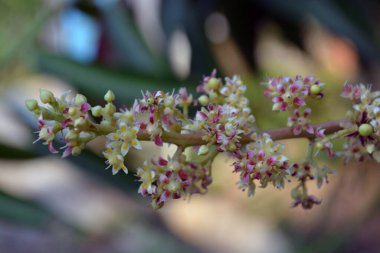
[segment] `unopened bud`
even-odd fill
[[[373,129],[372,125],[368,124],[362,124],[362,126],[361,124],[359,128],[358,132],[359,130],[359,135],[365,137],[369,136],[373,133],[374,129]]]
[[[319,150],[323,149],[324,146],[322,142],[316,142],[315,147],[318,151]]]
[[[82,150],[80,149],[82,148],[75,146],[77,147],[73,147],[72,152],[71,152],[73,156],[77,156],[80,155]]]
[[[209,151],[208,147],[206,145],[202,145],[202,147],[201,145],[198,151],[198,155],[203,156],[201,155],[206,155]]]
[[[55,100],[54,96],[52,92],[45,89],[40,89],[40,98],[41,102],[45,104],[49,103],[53,103]]]
[[[25,104],[29,111],[33,111],[39,108],[38,103],[35,99],[29,99],[25,101]]]
[[[78,113],[78,109],[75,107],[70,107],[68,111],[68,113],[70,116],[74,116]]]
[[[70,131],[65,135],[65,139],[72,141],[70,140],[76,140],[78,138],[78,134],[76,132]]]
[[[236,145],[235,144],[231,142],[231,143],[228,144],[227,149],[228,151],[232,152],[236,150]]]
[[[96,106],[92,108],[91,109],[92,115],[95,117],[100,117],[102,114],[102,110],[104,109],[100,106]]]
[[[76,105],[81,105],[86,102],[87,102],[87,100],[85,96],[81,94],[77,94],[75,97],[75,101],[74,99]]]
[[[53,133],[56,133],[63,129],[64,128],[60,125],[62,124],[56,123],[55,123],[52,130],[53,130]]]
[[[205,95],[203,95],[199,97],[198,100],[202,106],[207,106],[209,102],[209,100],[207,96]]]
[[[113,92],[110,90],[108,90],[104,97],[104,100],[109,103],[111,103],[115,100],[115,96]]]
[[[104,109],[105,111],[108,115],[113,115],[116,111],[116,107],[112,104],[110,103],[106,105]]]
[[[218,87],[219,82],[217,78],[213,77],[208,81],[208,87],[214,90],[216,90]]]
[[[75,127],[80,128],[86,125],[86,120],[82,118],[79,118],[75,120],[74,125]]]
[[[315,85],[315,84],[310,87],[310,91],[312,95],[316,95],[320,93],[321,91],[321,87],[319,85]]]

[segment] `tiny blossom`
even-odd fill
[[[289,77],[272,78],[265,84],[267,87],[264,93],[264,95],[268,97],[272,97],[274,104],[272,109],[275,111],[285,111],[291,109],[302,107],[306,105],[305,99],[308,97],[313,98],[323,98],[322,88],[325,86],[317,80],[312,77],[308,77],[304,78],[300,76],[296,76],[294,79]],[[318,87],[318,92],[315,94],[311,91],[311,87]]]
[[[185,161],[185,156],[181,156],[177,159],[171,159],[167,160],[161,157],[157,160],[145,161],[142,167],[137,169],[137,175],[141,184],[138,192],[144,196],[148,196],[152,198],[152,206],[155,208],[160,208],[170,199],[177,199],[183,197],[189,196],[196,193],[201,193],[207,190],[207,186],[211,183],[211,178],[208,174],[208,168],[200,167],[193,163]]]
[[[242,152],[237,156],[238,160],[234,164],[234,172],[239,172],[240,176],[239,187],[244,190],[248,188],[248,195],[254,195],[255,184],[254,180],[258,180],[263,188],[270,182],[272,182],[274,186],[280,189],[283,188],[286,175],[287,164],[288,159],[284,156],[281,153],[283,147],[279,144],[274,144],[272,140],[268,134],[263,134],[263,136],[254,136],[255,142],[251,143],[246,146],[246,151]]]
[[[217,79],[216,76],[217,72],[215,68],[209,76],[204,76],[203,80],[201,82],[197,87],[197,92],[202,93],[208,94],[212,94],[216,91],[218,87],[217,87],[221,81],[218,77]],[[214,86],[210,85],[210,80],[216,80],[218,85]]]
[[[351,99],[352,100],[360,98],[361,94],[362,94],[362,90],[366,88],[365,87],[364,85],[356,85],[345,83],[344,86],[343,91],[341,94],[342,97]]]
[[[374,159],[380,163],[380,104],[380,91],[371,92],[371,85],[357,84],[359,85],[345,84],[342,96],[351,100],[353,104],[353,110],[347,113],[347,119],[342,125],[344,128],[345,135],[348,139],[348,142],[344,144],[342,153],[344,157],[344,161],[347,162],[353,158],[354,160],[362,161],[367,158]]]
[[[310,122],[309,116],[311,115],[311,110],[310,108],[306,108],[302,113],[297,109],[294,110],[292,116],[288,118],[288,126],[293,128],[293,131],[294,135],[298,135],[302,133],[303,129],[304,130],[310,134],[314,134],[314,130]]]
[[[315,205],[319,205],[321,204],[321,200],[320,200],[316,197],[312,195],[309,195],[302,198],[296,198],[293,202],[291,206],[292,207],[296,207],[299,205],[300,205],[305,209],[310,209]]]
[[[115,133],[110,133],[107,137],[109,141],[108,145],[111,147],[118,146],[120,146],[120,150],[122,155],[125,156],[128,152],[130,148],[130,147],[134,147],[136,149],[141,149],[141,143],[138,141],[137,136],[138,128],[136,127],[128,127],[125,123],[121,123]]]
[[[120,169],[124,171],[127,175],[128,171],[124,164],[124,158],[122,154],[120,152],[117,147],[115,148],[111,148],[109,146],[105,152],[103,152],[104,157],[108,160],[106,162],[108,165],[107,169],[110,167],[112,167],[112,173],[115,175]]]
[[[333,145],[329,139],[329,138],[326,137],[325,133],[325,129],[319,128],[318,127],[315,131],[316,141],[315,139],[316,145],[316,151],[315,155],[316,155],[322,150],[326,150],[327,154],[331,157],[334,156]]]
[[[88,113],[92,107],[87,102],[87,98],[80,94],[78,94],[70,99],[68,99],[70,92],[66,92],[59,98],[55,97],[50,91],[40,89],[40,99],[47,106],[39,106],[36,101],[31,109],[38,119],[39,133],[39,138],[35,141],[44,140],[44,144],[48,145],[49,152],[58,153],[53,144],[54,139],[58,136],[64,136],[63,140],[65,144],[61,149],[64,149],[62,157],[65,157],[71,154],[75,155],[79,154],[87,142],[96,137],[91,128],[90,118]]]

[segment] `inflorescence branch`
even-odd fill
[[[264,95],[272,99],[272,111],[289,112],[287,127],[271,130],[257,129],[253,126],[256,120],[250,109],[248,100],[245,96],[246,87],[238,76],[221,80],[214,70],[210,76],[205,76],[196,89],[201,95],[196,99],[183,88],[176,93],[167,93],[160,91],[142,93],[142,99],[137,99],[129,109],[125,108],[118,111],[113,103],[115,99],[114,92],[108,91],[104,97],[106,102],[104,106],[91,106],[84,95],[64,93],[59,99],[51,91],[40,89],[41,106],[35,99],[26,100],[26,105],[38,120],[39,129],[37,141],[42,139],[52,153],[58,153],[54,146],[55,139],[60,138],[64,142],[62,158],[71,155],[79,155],[88,142],[100,136],[106,136],[106,146],[103,154],[114,175],[121,170],[128,173],[125,163],[125,157],[131,148],[142,150],[141,141],[152,141],[158,146],[168,143],[178,145],[175,154],[170,157],[148,158],[135,172],[140,183],[139,194],[152,198],[152,206],[159,209],[170,199],[186,198],[196,193],[205,193],[212,182],[211,164],[217,154],[224,153],[232,159],[233,172],[241,175],[237,185],[250,196],[255,193],[256,185],[265,188],[270,184],[279,189],[284,188],[286,182],[296,181],[298,185],[291,190],[294,207],[299,205],[306,209],[322,202],[314,196],[307,193],[307,181],[315,181],[318,187],[328,182],[328,175],[335,172],[325,165],[320,166],[316,159],[321,152],[325,152],[331,157],[341,157],[346,163],[352,159],[359,161],[370,159],[380,162],[380,91],[372,92],[370,86],[345,84],[342,97],[350,99],[353,106],[343,120],[312,124],[310,117],[312,111],[307,105],[308,100],[321,100],[324,96],[324,84],[312,77],[287,77],[271,78],[267,80]],[[307,138],[309,142],[309,150],[303,162],[291,162],[283,153],[284,146],[274,141],[290,138]],[[341,151],[333,147],[333,142],[342,138],[345,142]],[[198,108],[194,117],[189,117],[188,111],[191,106]]]

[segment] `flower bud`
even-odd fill
[[[206,155],[209,151],[208,147],[206,145],[202,145],[202,147],[201,145],[198,151],[198,155],[203,156],[201,155]]]
[[[362,126],[361,124],[359,128],[358,132],[359,130],[359,135],[365,137],[369,136],[373,133],[374,129],[373,129],[372,125],[368,124],[362,124]]]
[[[171,107],[173,104],[174,100],[172,96],[168,96],[164,101],[165,108],[166,107]]]
[[[324,146],[322,142],[316,142],[315,147],[318,151],[319,150],[323,149]]]
[[[65,135],[65,139],[72,141],[70,140],[76,140],[78,138],[78,134],[76,132],[70,131]]]
[[[53,129],[53,133],[56,133],[63,129],[62,125],[59,123],[57,121],[54,125],[52,131]]]
[[[49,103],[53,103],[55,100],[54,96],[52,92],[45,89],[40,89],[40,98],[41,102],[45,104]]]
[[[95,117],[100,117],[102,114],[103,108],[100,106],[96,106],[92,108],[91,109],[92,115]]]
[[[77,147],[73,147],[72,152],[71,152],[73,156],[77,156],[81,154],[81,150],[82,151],[80,147],[76,146]]]
[[[113,104],[109,103],[105,106],[104,111],[105,109],[105,111],[108,115],[112,115],[116,112],[116,108]]]
[[[207,106],[209,102],[209,100],[207,96],[205,95],[203,95],[199,97],[198,100],[202,106]]]
[[[25,104],[29,111],[33,111],[39,108],[38,103],[35,99],[29,99],[25,101]]]
[[[74,99],[76,105],[81,105],[86,102],[87,102],[87,100],[85,96],[81,94],[77,94],[75,97],[75,101]]]
[[[228,144],[227,149],[228,151],[232,152],[236,150],[236,145],[235,144],[231,142],[231,143]]]
[[[104,100],[109,103],[111,103],[115,100],[115,96],[113,92],[110,90],[108,90],[104,97]]]
[[[74,125],[75,127],[80,128],[86,125],[86,120],[82,118],[79,118],[75,120]]]
[[[310,92],[312,95],[316,95],[320,93],[321,91],[321,87],[319,85],[315,85],[315,84],[310,87]]]
[[[78,109],[75,107],[70,107],[68,111],[68,113],[70,116],[74,116],[78,113]]]
[[[218,87],[219,82],[217,78],[213,77],[208,81],[208,87],[214,90],[216,90]]]

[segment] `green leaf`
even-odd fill
[[[115,4],[104,5],[100,10],[102,16],[105,22],[105,30],[110,39],[112,44],[120,55],[120,59],[128,69],[132,69],[141,73],[162,76],[162,72],[168,72],[167,62],[162,59],[159,59],[154,55],[146,44],[135,24],[133,20],[130,16],[127,9],[119,2],[115,2]]]
[[[42,226],[47,225],[48,222],[53,220],[54,215],[44,208],[37,204],[31,201],[18,197],[12,195],[1,190],[0,191],[0,219],[5,221],[9,221],[21,224],[27,225],[38,226]]]
[[[75,87],[93,101],[96,100],[101,100],[106,92],[110,89],[116,94],[116,100],[124,103],[134,101],[134,99],[141,97],[141,91],[149,90],[152,91],[160,89],[168,92],[180,86],[179,84],[172,80],[166,80],[158,79],[147,76],[132,74],[110,70],[99,66],[91,65],[85,65],[66,59],[62,57],[46,53],[40,52],[36,54],[36,67],[42,71],[53,74],[65,80]]]
[[[32,151],[27,149],[23,149],[15,147],[2,143],[0,143],[0,159],[18,159],[16,160],[24,159],[31,159],[39,157],[39,155]]]

